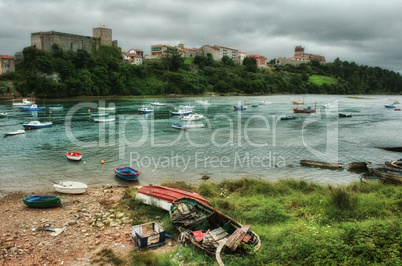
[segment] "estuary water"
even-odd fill
[[[401,154],[374,148],[378,146],[402,146],[402,112],[389,109],[383,106],[400,99],[401,95],[376,95],[354,97],[341,95],[277,95],[273,96],[226,97],[148,98],[131,98],[127,97],[77,100],[54,100],[38,101],[39,106],[63,105],[63,110],[24,112],[7,102],[1,102],[0,112],[8,112],[7,116],[0,119],[0,160],[1,164],[0,179],[0,194],[16,191],[34,191],[52,188],[53,182],[64,180],[80,181],[94,187],[107,184],[120,185],[128,184],[115,177],[114,168],[130,166],[142,172],[137,185],[159,184],[164,181],[180,180],[194,184],[205,182],[200,178],[204,175],[210,176],[209,182],[239,179],[243,177],[256,178],[272,182],[284,179],[300,179],[320,184],[337,186],[359,181],[359,173],[344,170],[332,170],[300,166],[300,160],[308,160],[346,163],[363,161],[377,163],[401,158]],[[172,124],[181,123],[179,116],[171,116],[170,111],[188,103],[195,106],[193,113],[203,114],[205,119],[194,123],[205,123],[205,128],[182,130],[172,128]],[[3,133],[23,129],[22,123],[36,120],[44,122],[50,119],[54,127],[31,130],[27,130],[25,134],[5,137]],[[89,115],[98,113],[98,107],[116,107],[115,112],[105,111],[116,118],[114,122],[95,123]],[[292,101],[304,100],[305,105],[298,108],[309,106],[318,110],[316,114],[293,114]],[[148,107],[153,101],[166,102],[166,106],[155,107],[152,114],[139,114],[137,110],[143,106]],[[77,162],[68,160],[65,153],[73,151],[84,153],[82,160]],[[233,105],[248,105],[248,110],[234,111]],[[196,105],[195,100],[206,100],[210,102],[210,106]],[[296,115],[296,120],[279,120],[285,115]],[[338,113],[351,113],[351,118],[338,118]],[[329,107],[324,107],[329,102]]]

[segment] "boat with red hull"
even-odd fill
[[[312,109],[311,107],[307,107],[307,108],[300,109],[296,108],[293,109],[294,113],[315,113],[316,111],[316,109]]]
[[[201,202],[206,205],[211,206],[211,203],[195,192],[185,189],[175,187],[165,186],[155,186],[149,185],[151,186],[143,186],[137,191],[136,198],[142,200],[146,204],[155,205],[169,211],[172,203],[174,200],[184,197],[195,199]]]

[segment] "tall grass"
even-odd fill
[[[370,185],[362,183],[356,183],[343,187],[322,186],[301,180],[286,180],[275,183],[268,183],[262,180],[246,178],[234,181],[223,181],[219,183],[206,182],[196,188],[184,183],[169,184],[194,190],[210,201],[215,208],[227,214],[242,224],[250,224],[252,229],[260,236],[262,243],[260,251],[253,255],[241,256],[223,256],[225,265],[317,265],[327,264],[334,265],[376,264],[387,265],[402,265],[402,187],[390,185]],[[214,258],[190,245],[180,246],[175,250],[153,260],[154,255],[146,253],[142,260],[150,256],[148,262],[152,265],[162,265],[161,260],[167,265],[195,264],[200,265],[213,264]],[[142,219],[148,219],[159,214],[168,234],[177,236],[177,230],[171,225],[168,212],[159,212],[154,208],[132,200],[125,199],[129,205],[129,209]]]

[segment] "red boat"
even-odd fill
[[[315,113],[316,111],[316,109],[312,109],[311,107],[307,107],[303,109],[299,109],[295,108],[293,109],[294,111],[294,113]]]
[[[66,155],[68,159],[78,161],[79,159],[80,161],[82,157],[82,153],[74,152],[67,152]]]
[[[142,200],[145,204],[158,206],[165,210],[169,211],[172,203],[174,200],[185,197],[195,199],[203,203],[204,204],[212,207],[211,203],[205,199],[200,195],[192,191],[185,189],[175,187],[165,186],[155,186],[149,185],[151,186],[143,186],[137,191],[136,198]]]

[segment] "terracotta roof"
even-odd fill
[[[0,58],[7,59],[14,59],[14,57],[7,55],[0,55]]]
[[[247,57],[261,58],[266,59],[268,59],[266,57],[259,55],[247,55]]]
[[[132,54],[128,52],[124,52],[122,53],[128,57],[135,57],[140,58],[142,57],[136,54]]]

